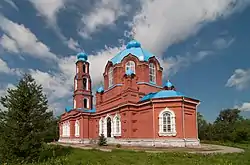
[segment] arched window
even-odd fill
[[[83,78],[83,90],[88,90],[88,82],[87,78]]]
[[[156,83],[156,69],[154,63],[149,63],[149,73],[150,83]]]
[[[86,73],[86,65],[83,65],[83,73]]]
[[[113,67],[110,67],[108,73],[109,86],[110,88],[113,84]]]
[[[76,120],[75,125],[75,137],[79,137],[80,135],[80,125],[78,120]]]
[[[104,119],[102,117],[99,121],[99,136],[101,136],[101,134],[104,134]]]
[[[133,72],[135,75],[135,62],[133,61],[128,61],[126,64],[126,68],[125,72],[128,70],[134,71]]]
[[[175,120],[175,116],[174,112],[170,110],[167,108],[162,111],[161,112],[159,115],[159,136],[176,136],[176,129]]]
[[[84,98],[83,101],[83,108],[89,108],[88,98]]]
[[[114,136],[121,136],[121,124],[120,115],[116,114],[114,118],[113,117],[114,129]]]
[[[63,124],[62,128],[63,126],[62,135],[64,137],[69,137],[70,135],[70,122],[67,122],[63,123]]]

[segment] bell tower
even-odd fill
[[[74,80],[74,88],[73,103],[74,109],[85,110],[90,110],[94,107],[92,107],[92,102],[93,98],[92,93],[91,78],[89,72],[89,65],[88,58],[87,54],[83,53],[79,53],[77,54],[76,69],[76,74]]]

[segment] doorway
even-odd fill
[[[111,137],[111,118],[109,116],[107,119],[107,137]]]

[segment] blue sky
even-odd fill
[[[57,115],[63,113],[65,105],[72,105],[72,87],[75,68],[74,64],[76,55],[79,51],[84,51],[88,54],[91,65],[91,74],[94,88],[101,82],[104,67],[107,61],[120,51],[132,37],[141,42],[142,46],[153,53],[159,58],[164,70],[164,80],[170,79],[179,91],[191,97],[198,98],[201,102],[198,110],[204,115],[207,120],[213,121],[221,109],[238,107],[246,117],[250,117],[250,64],[250,32],[250,0],[191,0],[187,1],[177,0],[139,0],[133,1],[125,0],[89,0],[85,1],[77,0],[0,0],[0,94],[4,95],[7,88],[13,88],[23,72],[28,72],[43,86],[51,107]]]

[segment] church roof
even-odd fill
[[[140,102],[141,101],[144,101],[152,99],[163,98],[179,97],[184,97],[186,96],[181,93],[173,90],[163,90],[158,92],[152,93],[150,93],[141,98]]]
[[[150,57],[153,57],[154,55],[146,50],[142,48],[141,49],[141,44],[137,41],[135,40],[130,41],[127,45],[125,49],[120,52],[110,60],[113,64],[116,64],[121,62],[123,58],[129,54],[131,54],[135,56],[141,61],[148,61]]]

